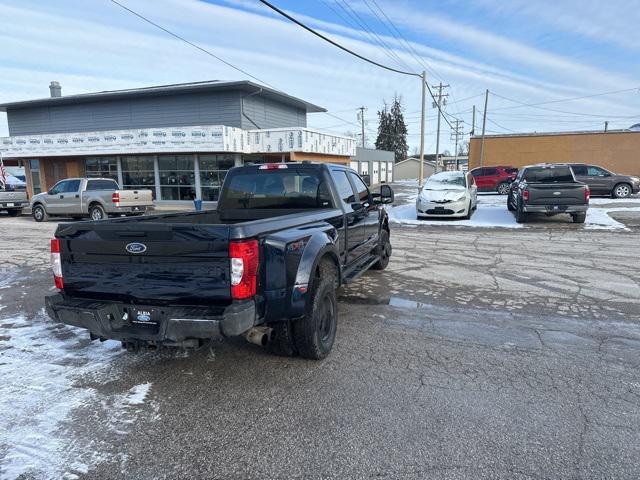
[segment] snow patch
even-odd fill
[[[131,388],[126,398],[126,403],[130,405],[139,405],[144,404],[146,398],[151,388],[152,384],[150,383],[146,383],[138,385]]]
[[[505,205],[501,207],[490,205],[484,205],[479,203],[477,209],[469,220],[463,219],[441,219],[431,218],[424,220],[418,220],[416,214],[416,208],[414,204],[408,204],[390,208],[388,210],[389,218],[392,223],[415,226],[417,225],[438,226],[444,225],[453,226],[482,227],[517,228],[522,228],[523,225],[516,223],[513,214],[507,210]]]

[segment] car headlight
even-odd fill
[[[454,202],[456,202],[460,201],[464,199],[466,194],[464,192],[453,199]]]

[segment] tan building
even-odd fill
[[[600,131],[493,135],[485,136],[484,151],[482,166],[490,166],[505,165],[517,167],[539,163],[588,163],[601,166],[615,173],[631,175],[640,175],[640,132],[624,130]],[[480,154],[481,146],[481,138],[477,136],[470,139],[469,170],[481,166]]]

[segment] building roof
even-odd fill
[[[0,104],[0,112],[5,112],[14,109],[22,109],[34,107],[71,105],[98,101],[127,99],[132,97],[163,96],[196,92],[212,92],[228,90],[240,90],[249,93],[261,92],[261,96],[306,110],[307,113],[326,112],[327,110],[321,107],[271,88],[247,80],[237,81],[223,81],[213,80],[209,81],[165,85],[119,90],[106,91],[57,97],[51,97]]]
[[[625,129],[607,130],[606,132],[602,129],[598,130],[569,131],[557,132],[541,132],[519,133],[510,133],[485,135],[485,138],[501,138],[524,137],[558,136],[581,135],[608,134],[617,134],[626,133],[631,134],[640,132],[635,130]],[[475,135],[470,138],[476,140],[480,140],[482,135]]]

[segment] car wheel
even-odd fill
[[[386,230],[382,230],[380,236],[379,243],[378,252],[377,252],[380,258],[371,268],[375,270],[384,270],[387,266],[389,262],[390,257],[392,253],[392,248],[391,243],[389,237],[389,232]]]
[[[505,195],[509,193],[510,186],[509,183],[505,182],[501,182],[497,187],[497,192],[502,195]]]
[[[586,212],[580,212],[582,213],[578,213],[572,214],[572,217],[573,223],[584,223],[586,219]]]
[[[467,212],[463,218],[466,220],[468,220],[470,219],[473,212],[472,206],[472,202],[470,200],[468,207]]]
[[[93,205],[90,209],[89,213],[91,220],[97,221],[102,220],[106,218],[106,214],[102,206],[100,205]]]
[[[508,211],[515,211],[515,209],[512,204],[511,201],[511,195],[509,195],[509,197],[507,199],[507,207]]]
[[[20,215],[21,212],[22,211],[17,209],[7,210],[9,216],[14,217],[16,217]]]
[[[630,185],[624,183],[620,183],[615,186],[613,190],[613,194],[614,198],[628,198],[632,193],[632,189]]]
[[[45,209],[42,205],[37,205],[33,207],[32,211],[32,215],[35,221],[38,222],[42,222],[47,220],[48,216]]]
[[[516,216],[516,222],[521,224],[526,222],[528,218],[528,216],[527,212],[524,212],[522,206],[520,205],[516,208],[515,212]]]
[[[319,266],[319,272],[313,280],[311,289],[308,293],[310,297],[305,316],[294,324],[293,329],[296,347],[301,357],[318,360],[325,358],[331,351],[335,339],[337,327],[336,269],[334,264],[328,260],[323,260]]]

